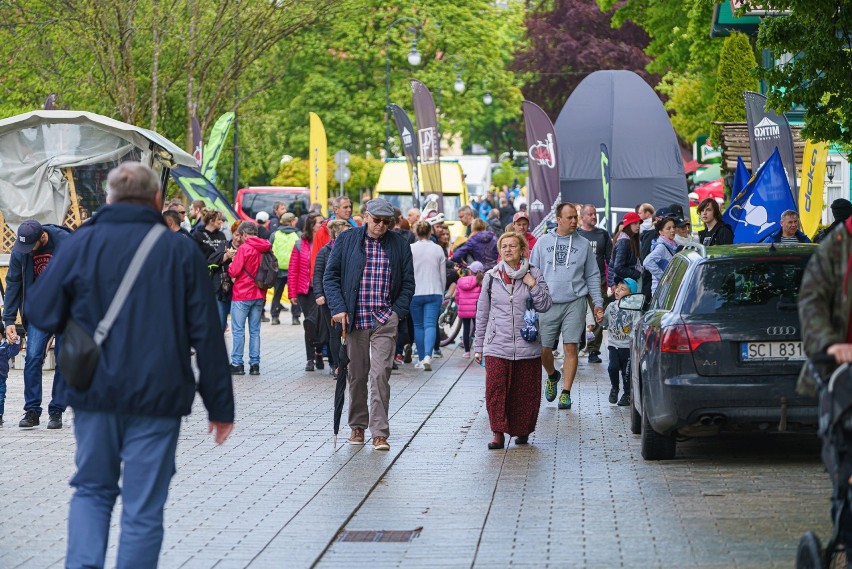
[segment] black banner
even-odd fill
[[[412,80],[411,82],[413,103],[417,128],[417,142],[423,177],[423,187],[426,194],[434,194],[438,195],[437,206],[439,212],[443,212],[443,202],[440,157],[440,137],[437,125],[436,109],[432,95],[428,88],[420,81]]]
[[[537,104],[524,100],[522,107],[524,116],[529,166],[528,191],[528,211],[531,231],[535,232],[550,215],[560,198],[560,184],[556,140],[553,124],[545,112]]]
[[[421,206],[417,163],[418,165],[418,146],[416,143],[416,133],[411,121],[407,114],[402,108],[395,104],[390,104],[387,109],[392,115],[400,137],[408,166],[413,194],[414,202],[418,208]]]
[[[790,126],[785,116],[780,116],[770,109],[766,109],[766,97],[758,93],[745,90],[744,97],[749,136],[751,156],[751,172],[756,172],[760,166],[769,159],[777,147],[779,152],[789,185],[794,197],[798,196],[796,180],[796,172],[794,148],[792,133]]]

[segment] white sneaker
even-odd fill
[[[422,369],[423,367],[423,363],[422,361],[418,361],[414,366],[415,369]]]
[[[432,369],[431,361],[431,357],[427,356],[422,361],[422,366],[425,371],[431,371]]]

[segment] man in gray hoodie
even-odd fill
[[[578,358],[577,343],[585,328],[585,317],[587,309],[586,295],[591,296],[596,320],[600,322],[603,316],[603,300],[601,294],[600,273],[594,252],[589,241],[577,233],[578,213],[574,204],[564,203],[557,206],[556,213],[557,228],[539,238],[530,258],[530,264],[541,271],[551,293],[553,305],[549,311],[539,315],[542,350],[542,363],[548,375],[545,388],[546,401],[552,401],[556,398],[557,386],[560,377],[564,377],[563,389],[559,397],[558,409],[571,409],[570,390],[577,372]],[[554,367],[553,350],[561,332],[565,356],[561,375]]]

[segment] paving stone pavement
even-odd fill
[[[407,365],[392,375],[390,453],[348,445],[345,425],[335,447],[331,436],[332,378],[324,372],[304,372],[302,333],[284,317],[285,326],[263,325],[261,376],[235,377],[238,419],[232,438],[219,448],[210,439],[200,399],[184,424],[178,446],[177,467],[165,514],[166,533],[159,567],[191,569],[338,567],[503,567],[768,568],[793,566],[798,536],[809,528],[827,536],[829,483],[821,465],[814,435],[763,435],[694,440],[679,444],[676,461],[646,463],[639,454],[639,437],[629,434],[629,410],[607,404],[609,385],[604,364],[581,363],[571,411],[557,411],[555,403],[542,402],[538,425],[528,447],[509,446],[501,451],[487,451],[490,431],[484,405],[484,371],[451,347],[430,374]],[[67,411],[63,430],[18,430],[23,388],[21,371],[11,370],[4,426],[0,430],[0,569],[62,567],[74,450],[73,413]],[[411,541],[395,543],[338,541],[342,531],[413,530],[423,528]],[[107,566],[114,566],[121,504],[114,516]]]

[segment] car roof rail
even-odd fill
[[[684,250],[691,250],[695,251],[702,257],[706,257],[706,250],[705,246],[698,242],[693,240],[682,237],[683,236],[675,235],[674,240],[678,245],[682,246]]]

